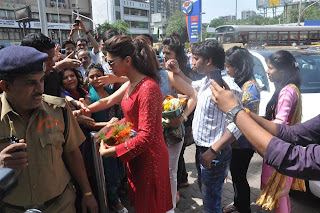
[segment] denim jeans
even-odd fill
[[[221,204],[221,198],[223,185],[224,181],[227,176],[231,159],[232,152],[230,145],[221,151],[221,155],[217,158],[212,161],[211,165],[211,169],[207,169],[202,166],[199,161],[201,156],[208,148],[206,147],[202,147],[196,146],[196,165],[198,172],[198,182],[203,198],[204,212],[209,213],[222,213]]]

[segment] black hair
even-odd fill
[[[112,29],[114,28],[110,29],[103,33],[103,40],[102,38],[103,42],[104,42],[109,39],[116,35],[119,35],[119,31],[118,33],[117,29]]]
[[[76,42],[77,44],[80,40],[80,42],[86,42],[86,46],[88,43],[88,41],[86,39],[82,38],[78,38]]]
[[[104,76],[104,70],[101,64],[100,63],[94,64],[96,63],[91,63],[86,70],[86,76],[87,76],[84,82],[84,88],[88,90],[90,85],[88,76],[89,76],[90,71],[94,69],[95,69],[99,70]]]
[[[224,68],[225,56],[225,52],[223,47],[218,41],[214,40],[206,40],[206,41],[195,43],[191,46],[191,50],[192,54],[201,56],[203,59],[207,60],[211,59],[212,61],[212,65],[216,67],[221,70],[225,69]]]
[[[41,33],[31,33],[27,35],[22,39],[20,46],[27,46],[32,47],[36,49],[41,52],[43,52],[54,48],[55,46],[55,45],[52,40],[48,37]]]
[[[63,85],[63,79],[65,71],[69,71],[67,70],[73,71],[78,81],[77,88],[78,93],[82,96],[86,94],[84,93],[83,88],[83,79],[81,74],[80,71],[79,71],[75,69],[71,69],[67,68],[59,72],[60,82],[61,88],[64,89],[65,89]]]
[[[277,107],[279,94],[283,87],[284,87],[289,84],[293,84],[299,88],[300,88],[301,83],[301,79],[300,70],[295,59],[293,55],[287,51],[283,50],[280,50],[270,55],[268,59],[269,63],[278,71],[276,72],[282,72],[283,74],[282,78],[277,82],[275,82],[275,85],[276,89],[266,108],[266,119],[271,120],[275,119],[276,113],[276,109]]]
[[[187,58],[185,54],[184,47],[184,46],[177,37],[173,36],[172,36],[165,38],[162,43],[163,46],[167,46],[169,49],[170,50],[174,52],[176,56],[176,59],[178,62],[180,69],[183,71],[187,69]]]
[[[0,50],[4,48],[6,47],[4,45],[0,45]]]
[[[254,66],[253,57],[250,52],[246,49],[241,47],[235,46],[226,51],[225,56],[225,63],[230,66],[235,68],[235,81],[240,88],[242,87],[244,83],[254,78],[253,69]]]
[[[62,48],[65,48],[67,44],[72,44],[75,48],[76,46],[75,42],[72,41],[72,40],[67,40],[63,42]]]
[[[132,64],[137,70],[139,72],[154,79],[158,83],[160,82],[160,78],[157,69],[157,61],[156,56],[151,48],[143,37],[139,36],[133,40],[128,36],[121,35],[117,35],[106,41],[104,45],[105,51],[109,53],[113,56],[117,56],[123,59],[130,55],[132,60]]]

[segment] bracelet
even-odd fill
[[[91,192],[83,193],[83,196],[90,196],[94,194],[90,191]]]
[[[84,33],[87,34],[91,32],[89,30]]]
[[[184,113],[183,111],[181,114],[182,118],[183,117],[185,123],[188,119],[187,117]]]
[[[218,157],[218,155],[219,157],[221,153],[216,152],[210,145],[209,147],[210,151],[215,155]]]
[[[249,117],[251,116],[251,112],[248,108],[244,108],[245,111]]]

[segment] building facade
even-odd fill
[[[150,3],[143,0],[92,0],[92,10],[93,20],[95,24],[102,24],[106,21],[111,24],[116,23],[117,20],[121,20],[125,21],[128,25],[130,34],[134,35],[145,34],[150,34]]]
[[[256,12],[251,10],[245,10],[247,11],[242,11],[241,14],[241,19],[244,20],[250,18],[248,17],[256,16]]]
[[[164,13],[153,13],[155,14],[151,14],[151,34],[157,35],[157,38],[161,40],[163,39],[166,34],[166,29],[168,25],[168,20],[167,22],[166,14]]]
[[[226,21],[235,21],[235,15],[229,15],[227,16],[220,16],[219,19],[222,19]]]
[[[75,10],[78,10],[80,14],[85,16],[91,18],[91,0],[42,0],[46,2],[45,3],[46,16],[47,20],[49,37],[51,37],[54,42],[58,43],[60,38],[62,42],[67,39],[71,29],[75,16],[71,13]],[[39,17],[38,0],[0,0],[0,44],[7,46],[14,45],[19,45],[23,37],[22,28],[22,24],[15,21],[15,10],[29,5],[31,6],[32,16],[35,20],[27,23],[27,27],[26,32],[29,33],[40,32],[41,26],[39,21]],[[92,22],[86,19],[81,18],[88,29],[92,30],[93,26]]]
[[[167,12],[167,0],[150,0],[150,12],[151,14],[158,13],[162,13],[166,14]]]
[[[167,17],[169,17],[173,15],[176,11],[181,11],[182,3],[184,1],[180,0],[167,0]]]

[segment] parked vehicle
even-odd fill
[[[299,65],[301,72],[302,84],[300,88],[302,96],[302,122],[303,122],[312,118],[319,114],[320,114],[320,52],[315,51],[299,50],[288,50],[296,59]],[[267,60],[269,56],[277,50],[252,50],[251,53],[254,57],[254,62],[255,64],[254,69],[255,77],[260,88],[261,94],[261,98],[259,112],[259,116],[264,116],[266,107],[267,104],[275,90],[274,83],[269,80],[265,72],[267,68]],[[320,181],[309,181],[309,186],[311,193],[320,198]]]

